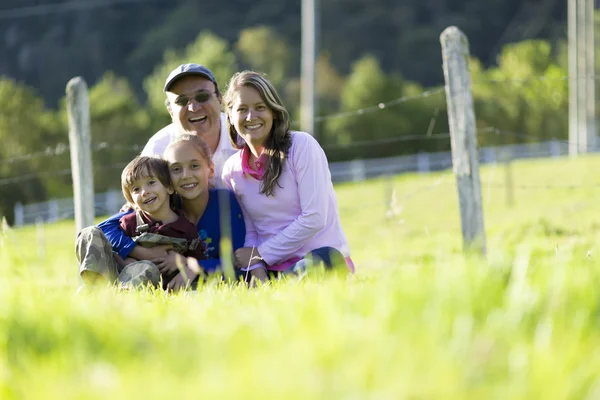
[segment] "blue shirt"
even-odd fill
[[[207,259],[203,260],[198,260],[201,267],[207,272],[213,272],[220,264],[220,247],[222,235],[227,236],[227,230],[230,230],[233,250],[243,247],[245,236],[245,226],[242,212],[233,192],[226,189],[210,189],[207,207],[197,225],[198,234],[204,246]],[[117,213],[98,225],[111,244],[114,251],[125,259],[136,245],[135,241],[124,233],[120,228],[119,221],[121,217],[133,211]],[[221,219],[221,210],[228,207],[230,212],[228,218],[225,214]],[[222,208],[219,199],[225,200]]]

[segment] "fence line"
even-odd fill
[[[424,91],[416,95],[403,96],[387,102],[382,102],[372,106],[358,109],[329,114],[315,117],[315,121],[323,121],[328,119],[332,119],[355,116],[370,112],[381,110],[413,100],[429,97],[433,95],[444,91],[444,87],[437,87]],[[570,77],[566,75],[557,77],[537,76],[519,79],[512,78],[500,79],[485,79],[472,82],[472,86],[483,84],[495,83],[502,84],[512,83],[516,84],[537,81],[547,82],[586,79],[598,80],[600,75],[578,76]],[[0,164],[5,164],[29,160],[42,157],[61,155],[67,153],[69,149],[69,145],[64,143],[59,143],[42,150],[29,154],[0,159]],[[104,142],[93,145],[92,151],[99,151],[109,149],[122,150],[141,151],[142,146],[138,145],[126,146]],[[414,134],[412,135],[404,135],[393,139],[400,141],[429,139],[431,135],[424,135]],[[348,147],[345,145],[326,145],[327,148]],[[523,134],[514,133],[510,133],[519,136],[528,136]],[[442,133],[436,138],[440,138],[448,133]],[[292,121],[292,124],[296,124],[300,121]],[[392,139],[383,139],[381,143]],[[505,133],[500,131],[495,133]]]
[[[326,150],[347,149],[355,147],[376,146],[386,144],[414,141],[427,140],[442,140],[450,138],[450,132],[441,132],[439,133],[425,133],[405,134],[392,137],[376,139],[355,141],[347,144],[323,144],[322,147]],[[68,144],[60,143],[44,150],[24,155],[15,156],[7,158],[0,159],[0,165],[32,160],[41,157],[47,157],[68,154],[70,148]],[[477,135],[488,134],[510,136],[523,139],[528,139],[536,141],[540,139],[538,136],[529,134],[511,131],[491,126],[477,128]],[[116,150],[141,151],[144,146],[136,145],[130,146],[101,142],[92,145],[92,151]],[[566,145],[571,145],[572,143],[565,139],[553,138],[548,138],[548,140],[554,140]],[[6,178],[0,180],[0,184],[6,180],[13,182],[18,181],[19,176]],[[117,164],[125,166],[127,162]],[[27,175],[35,176],[35,173]],[[50,171],[44,174],[50,174]]]
[[[74,218],[74,198],[64,198],[62,199],[52,199],[46,202],[36,203],[24,205],[17,203],[14,208],[15,226],[21,226],[35,223],[39,221],[50,222],[55,222],[61,220]],[[118,211],[125,201],[121,191],[116,190],[112,190],[107,192],[94,194],[94,210],[96,216],[112,214]]]
[[[376,177],[393,175],[411,172],[426,173],[445,170],[452,166],[452,152],[437,152],[373,159],[368,159],[329,163],[333,183],[351,182],[357,182]],[[481,164],[489,164],[512,159],[545,158],[550,157],[554,158],[568,155],[568,147],[562,145],[557,139],[553,141],[479,148],[479,160]],[[25,205],[19,203],[14,207],[15,225],[19,226],[34,223],[38,220],[52,222],[73,217],[73,198],[55,199],[44,202]],[[119,210],[125,201],[120,191],[114,190],[104,193],[98,193],[95,197],[95,210],[96,216],[111,214]],[[535,188],[543,188],[535,185]]]
[[[341,112],[322,116],[315,117],[315,121],[319,122],[330,119],[335,119],[361,115],[371,112],[378,111],[413,100],[429,97],[433,95],[444,91],[444,87],[440,87],[429,90],[427,90],[417,95],[403,96],[394,100],[384,103],[382,102],[375,105],[354,110]],[[292,121],[293,124],[298,121]]]
[[[450,138],[450,133],[446,132],[441,133],[423,134],[413,134],[370,140],[363,140],[341,145],[339,144],[324,144],[322,147],[326,150],[347,149],[356,147],[377,146],[379,145],[422,140],[444,140]],[[55,156],[65,154],[69,151],[70,147],[66,144],[59,144],[54,147],[50,147],[43,151],[15,157],[0,159],[0,165],[22,161],[26,161],[40,157]],[[36,172],[24,175],[4,178],[0,179],[0,186],[2,185],[24,181],[40,176],[58,176],[70,173],[70,169],[56,171]],[[489,133],[496,135],[512,136],[524,139],[539,140],[538,136],[504,130],[493,127],[484,127],[477,130],[477,135]],[[122,150],[141,151],[142,147],[138,145],[128,146],[110,144],[106,142],[103,142],[92,145],[92,151],[113,150]],[[115,164],[103,165],[102,168],[123,168],[128,162],[120,162]],[[566,145],[572,145],[568,140],[554,138],[550,140]],[[595,146],[594,149],[600,150],[600,146]]]

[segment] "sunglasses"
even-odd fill
[[[212,95],[213,93],[208,92],[204,91],[200,91],[193,95],[192,97],[182,96],[177,97],[174,101],[175,104],[181,107],[184,107],[188,105],[192,99],[199,103],[204,103],[208,101]]]

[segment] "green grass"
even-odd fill
[[[0,248],[0,398],[120,399],[143,398],[420,399],[529,399],[600,398],[600,280],[598,243],[600,238],[600,157],[513,163],[514,205],[507,204],[504,166],[489,166],[481,171],[488,257],[463,256],[455,178],[450,174],[412,175],[337,186],[338,199],[357,270],[355,277],[314,275],[305,280],[281,282],[253,290],[210,285],[200,291],[167,296],[158,291],[119,293],[107,288],[88,295],[74,294],[78,284],[74,254],[74,226],[71,221],[45,226],[43,233],[34,226],[3,232]],[[396,206],[390,207],[391,192],[395,192]]]

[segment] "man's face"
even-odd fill
[[[220,127],[221,97],[219,93],[215,93],[215,86],[210,80],[198,75],[188,75],[177,80],[170,88],[166,95],[169,102],[168,109],[174,124],[183,132],[197,135],[201,137],[219,135]]]

